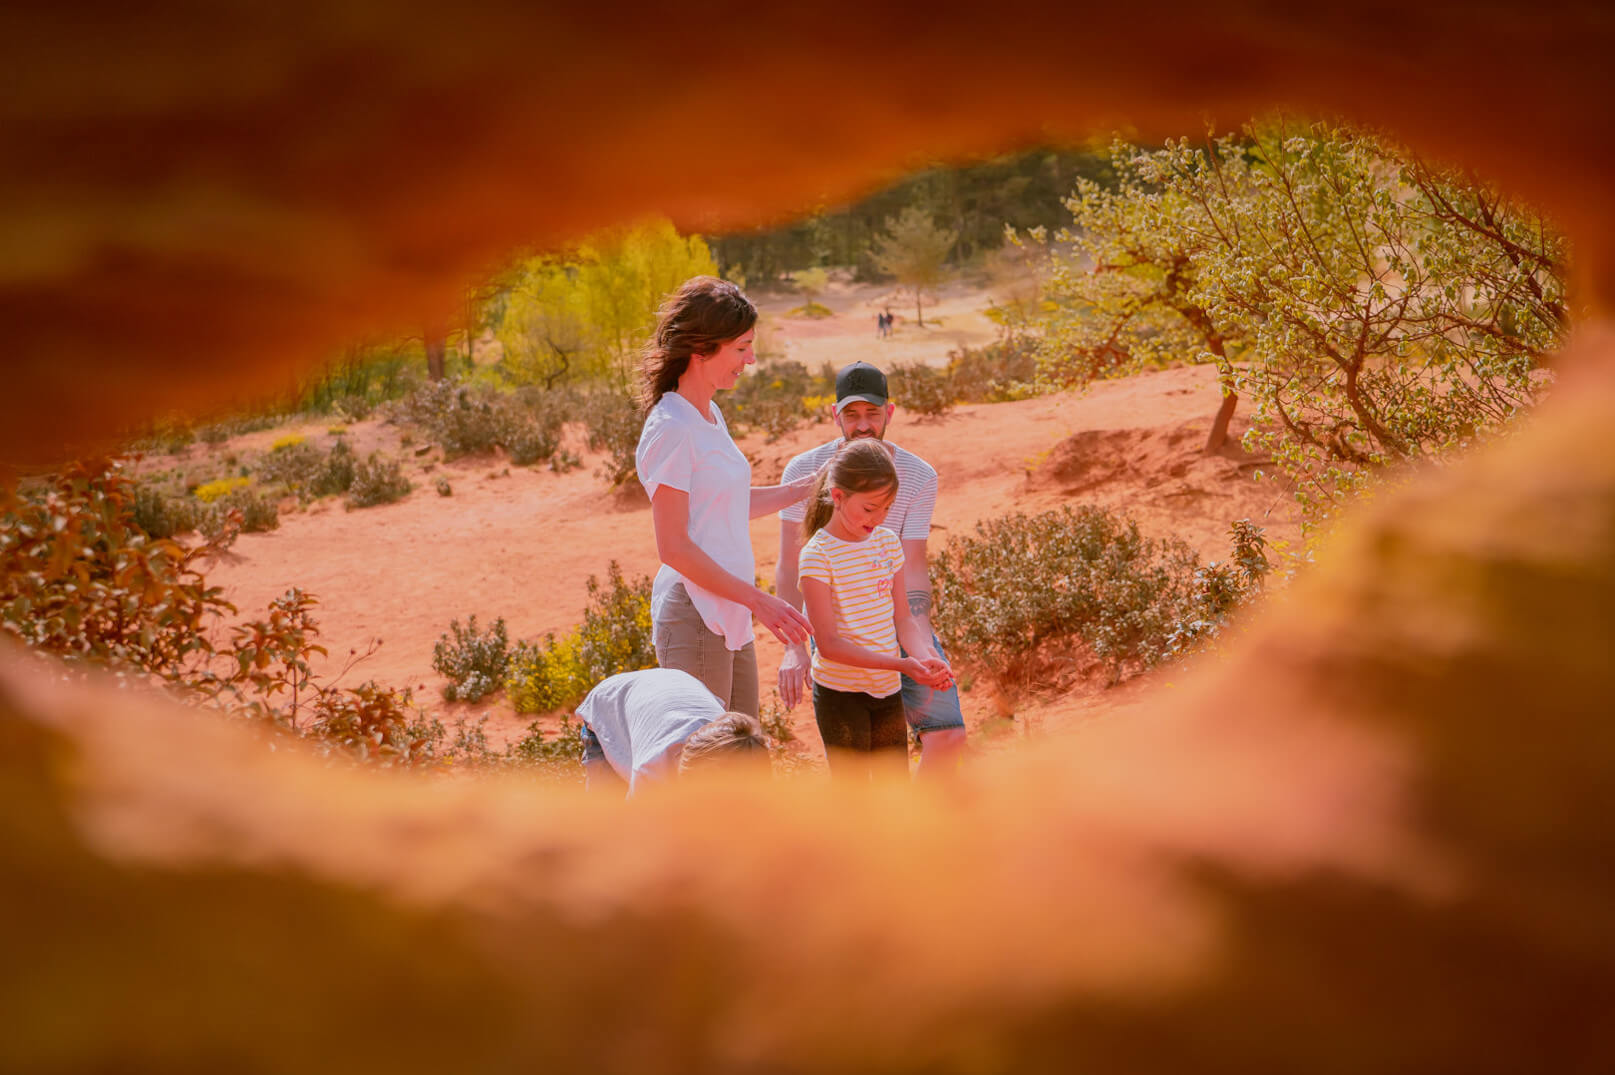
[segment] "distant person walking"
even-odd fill
[[[757,587],[748,520],[790,506],[812,491],[811,473],[783,485],[752,488],[750,464],[731,439],[723,416],[713,399],[717,391],[731,388],[753,357],[756,309],[735,284],[702,275],[686,282],[664,303],[641,365],[640,401],[646,416],[636,453],[637,472],[650,501],[658,554],[663,564],[654,581],[651,604],[654,646],[660,666],[686,671],[704,684],[727,710],[759,715],[759,687],[752,621],[753,615],[786,646],[802,645],[811,632],[809,621],[795,606]]]
[[[907,776],[907,729],[902,692],[903,675],[937,690],[951,685],[949,666],[933,651],[931,639],[915,620],[901,591],[904,550],[897,535],[881,525],[897,495],[899,480],[888,448],[877,440],[863,439],[847,443],[821,472],[805,511],[797,576],[816,638],[811,667],[814,714],[834,775],[866,779],[880,770]]]
[[[914,454],[889,443],[899,480],[896,497],[886,516],[886,524],[901,540],[903,552],[902,584],[910,611],[930,639],[937,655],[947,659],[930,625],[932,591],[928,573],[927,546],[938,486],[936,469]],[[888,399],[888,380],[877,367],[857,361],[843,368],[837,376],[834,415],[841,435],[788,461],[782,480],[789,481],[816,472],[846,444],[865,438],[884,442],[894,407]],[[905,675],[902,688],[906,718],[921,742],[920,775],[944,774],[955,769],[965,744],[965,729],[957,688],[936,689]],[[806,511],[798,504],[782,509],[776,591],[784,600],[798,604],[802,598],[798,575],[798,556],[802,541],[800,526]],[[781,660],[778,683],[781,699],[789,709],[802,698],[811,663],[806,645],[791,645]]]

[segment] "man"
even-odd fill
[[[742,767],[765,773],[770,767],[767,740],[757,719],[741,712],[726,712],[719,700],[696,678],[681,670],[652,668],[613,675],[600,682],[578,706],[576,712],[584,726],[581,732],[583,762],[590,790],[642,791],[647,783],[664,782],[695,768]]]
[[[937,472],[923,460],[898,446],[890,444],[899,478],[898,492],[884,524],[899,536],[904,550],[903,583],[910,611],[941,654],[930,620],[932,594],[927,561],[927,545],[937,486]],[[895,406],[889,402],[887,379],[879,369],[862,361],[844,367],[837,376],[834,415],[842,436],[795,456],[785,467],[782,483],[814,474],[848,441],[866,437],[882,441]],[[965,743],[965,730],[956,686],[937,691],[903,676],[901,692],[907,717],[921,744],[920,773],[941,774],[955,769]],[[781,511],[780,547],[775,579],[776,595],[797,609],[803,605],[797,569],[805,502],[798,502]],[[805,643],[787,647],[779,672],[779,693],[788,710],[800,702],[809,681],[811,661]]]

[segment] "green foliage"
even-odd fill
[[[789,360],[773,360],[765,365],[759,364],[753,372],[740,378],[735,388],[718,399],[727,423],[736,435],[748,430],[758,430],[766,433],[768,442],[774,442],[814,416],[809,401],[827,394],[833,398],[834,387],[833,372],[827,380],[822,370],[817,376],[801,363]]]
[[[134,487],[133,523],[150,538],[165,539],[197,529],[200,515],[198,502],[190,496],[170,496],[155,486],[143,483]]]
[[[600,680],[617,673],[655,666],[650,617],[650,577],[644,577],[632,582],[626,581],[617,562],[611,560],[605,585],[592,575],[587,582],[589,601],[581,626],[560,639],[548,635],[543,644],[520,642],[512,649],[507,687],[509,699],[519,712],[548,712],[572,707]]]
[[[615,488],[634,478],[636,471],[635,456],[643,420],[638,406],[632,398],[624,394],[601,391],[584,396],[578,408],[587,427],[587,443],[590,450],[607,452],[607,456],[598,473],[606,481]]]
[[[964,348],[950,352],[947,373],[954,399],[961,402],[1000,402],[1025,398],[1037,393],[1037,345],[1026,336],[1016,336],[981,348]]]
[[[446,379],[427,383],[392,409],[394,419],[413,425],[442,446],[446,460],[487,452],[500,445],[517,465],[529,465],[550,458],[559,445],[561,427],[572,397],[525,389],[513,395],[488,385],[466,385]]]
[[[289,410],[338,415],[348,421],[364,421],[379,404],[409,396],[425,380],[427,370],[423,344],[418,340],[351,348],[342,356],[329,364],[303,387]]]
[[[1057,308],[1047,319],[1044,374],[1061,383],[1081,383],[1106,371],[1154,361],[1205,360],[1218,363],[1225,389],[1253,397],[1257,410],[1247,446],[1271,453],[1276,470],[1295,486],[1309,529],[1321,522],[1388,465],[1437,456],[1496,429],[1532,402],[1544,375],[1537,367],[1569,328],[1564,241],[1537,212],[1509,203],[1470,177],[1440,170],[1378,136],[1327,124],[1300,127],[1280,118],[1198,146],[1179,141],[1152,152],[1118,144],[1112,158],[1122,181],[1113,191],[1081,183],[1071,201],[1073,254],[1056,268],[1049,290]]]
[[[911,292],[916,303],[917,323],[923,328],[923,295],[941,284],[947,275],[947,259],[958,238],[958,233],[938,226],[929,212],[910,206],[886,221],[884,233],[876,238],[872,247],[872,259],[880,270],[896,278],[899,284]]]
[[[215,511],[203,515],[201,521],[205,524],[204,531],[210,533],[219,533],[224,527],[216,519],[219,512],[233,519],[241,532],[264,532],[278,528],[278,506],[275,501],[256,489],[243,487],[233,491],[212,506]]]
[[[427,719],[414,705],[410,690],[386,687],[369,680],[356,688],[318,691],[311,705],[312,720],[306,734],[314,742],[337,747],[355,760],[385,767],[419,766],[434,762],[444,733],[440,723]]]
[[[235,611],[216,587],[209,587],[196,563],[218,549],[205,543],[188,550],[170,540],[150,537],[136,521],[137,488],[117,465],[75,465],[46,486],[25,495],[0,490],[0,630],[33,648],[72,662],[82,662],[179,681],[211,652],[203,628],[221,613]]]
[[[474,702],[501,689],[510,670],[510,648],[505,622],[501,617],[485,632],[479,631],[474,614],[463,630],[457,620],[451,622],[450,631],[442,635],[433,647],[433,668],[450,681],[443,691],[445,700]]]
[[[977,525],[975,536],[952,540],[934,564],[939,634],[949,653],[958,661],[1011,681],[1025,679],[1047,645],[1080,641],[1107,666],[1113,683],[1128,669],[1149,666],[1173,654],[1181,625],[1203,619],[1194,577],[1198,565],[1192,551],[1182,541],[1145,539],[1134,521],[1095,507],[1066,508],[1034,516],[1019,514]]]
[[[306,501],[347,492],[352,485],[357,466],[352,450],[345,441],[337,439],[327,453],[322,454],[316,446],[299,438],[284,444],[278,442],[259,463],[257,472],[261,481],[268,484],[279,484],[288,492]]]
[[[920,363],[893,363],[887,370],[892,400],[899,402],[905,410],[924,417],[936,417],[951,409],[955,401],[955,394],[951,379],[945,371]]]
[[[502,366],[513,380],[522,384],[540,383],[547,389],[561,384],[603,380],[623,388],[630,383],[638,352],[653,331],[657,310],[668,294],[692,276],[718,274],[706,243],[698,236],[680,236],[669,221],[655,220],[609,232],[559,255],[532,257],[514,269],[497,335],[503,349]]]
[[[318,750],[383,764],[418,764],[430,759],[443,732],[412,709],[408,693],[368,684],[351,690],[320,683],[311,670],[310,658],[325,655],[313,615],[314,597],[295,589],[271,603],[267,618],[232,625],[223,644],[214,643],[222,620],[236,611],[206,579],[197,564],[221,548],[212,542],[185,549],[171,540],[151,538],[136,522],[137,489],[116,464],[73,467],[30,494],[0,493],[0,631],[73,667],[99,667],[143,681],[156,679],[181,696],[205,700],[233,715],[262,720],[309,740]]]
[[[1006,222],[1017,229],[1057,226],[1063,218],[1061,204],[1079,175],[1103,179],[1109,168],[1104,154],[1083,149],[1059,150],[1037,149],[978,162],[966,167],[936,166],[906,177],[846,208],[822,212],[775,230],[728,235],[712,240],[712,251],[726,278],[764,288],[783,275],[814,265],[853,266],[861,279],[871,279],[875,269],[869,253],[885,221],[909,207],[923,209],[957,228],[959,235],[953,254],[958,262],[968,262],[999,245]]]
[[[819,266],[798,270],[794,275],[794,281],[797,289],[804,297],[804,305],[791,312],[793,316],[801,316],[813,318],[832,316],[832,311],[816,301],[818,296],[823,293],[828,285],[829,279],[827,271]]]
[[[397,459],[383,459],[379,452],[372,452],[368,458],[356,464],[346,504],[351,508],[361,508],[393,502],[401,499],[410,492],[412,485],[402,473],[401,464]]]
[[[546,737],[536,721],[529,724],[526,735],[507,747],[505,756],[510,764],[536,770],[554,779],[580,784],[583,780],[581,730],[583,724],[564,712],[561,717],[561,729],[551,737]]]

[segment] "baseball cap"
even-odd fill
[[[867,362],[858,361],[843,367],[836,376],[836,398],[834,408],[838,413],[848,402],[863,401],[878,406],[887,405],[888,390],[887,379],[881,370]]]

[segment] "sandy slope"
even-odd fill
[[[564,474],[510,467],[497,457],[438,463],[436,450],[409,460],[417,488],[401,503],[352,512],[328,501],[284,516],[277,532],[243,536],[211,575],[242,610],[253,613],[294,584],[317,595],[332,669],[374,637],[384,640],[378,654],[347,675],[349,683],[368,678],[411,687],[442,716],[493,714],[489,734],[501,739],[526,725],[501,703],[450,706],[438,698],[442,680],[431,669],[432,646],[453,618],[505,619],[513,639],[566,630],[581,619],[588,575],[603,576],[614,558],[630,576],[653,573],[657,566],[647,503],[637,486],[611,494],[593,474],[598,459],[585,454],[585,469]],[[975,522],[1015,511],[1038,511],[1064,503],[1093,503],[1127,511],[1149,535],[1178,535],[1209,559],[1226,557],[1226,527],[1233,518],[1253,517],[1280,541],[1296,538],[1293,503],[1275,484],[1253,481],[1254,463],[1233,457],[1203,458],[1199,450],[1218,399],[1213,370],[1181,368],[1094,385],[1089,391],[993,405],[968,405],[936,420],[920,420],[897,411],[889,436],[936,465],[941,483],[933,543],[970,532]],[[1012,706],[981,689],[965,694],[967,717],[976,728],[1061,727],[1087,711],[1128,703],[1143,687],[1137,682],[1110,691],[1078,683],[1062,697],[1020,704],[1014,725],[998,720]],[[856,311],[810,324],[815,334],[792,336],[793,343],[883,362],[893,352],[864,332]],[[832,436],[833,427],[824,421],[769,445],[759,435],[742,440],[760,483],[775,479],[789,456]],[[752,523],[759,578],[772,579],[779,524],[772,518]],[[766,636],[758,645],[767,705],[781,649]],[[371,421],[352,427],[349,434],[368,444],[396,443],[397,431]],[[795,726],[816,745],[809,706],[792,714]],[[439,497],[432,484],[440,474],[452,482],[453,496]]]

